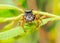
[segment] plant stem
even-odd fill
[[[20,11],[21,12],[23,13],[19,15],[20,16],[10,18],[6,18],[1,22],[4,22],[14,20],[18,20],[23,14],[24,16],[24,10],[15,6],[8,5],[4,4],[0,4],[0,9],[16,9]],[[47,12],[35,11],[33,11],[33,14],[38,14],[50,16],[54,18],[58,18],[56,19],[60,20],[60,16],[57,16],[53,14],[51,14]],[[6,7],[4,8],[1,7]],[[1,18],[0,17],[0,19],[1,19]]]

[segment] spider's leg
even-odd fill
[[[36,26],[35,29],[38,30],[40,23],[41,23],[39,19],[39,15],[36,14],[35,17]]]
[[[26,31],[24,28],[25,20],[24,16],[22,16],[21,25],[24,31],[25,33]]]
[[[49,18],[45,15],[41,17],[40,18],[40,19],[44,19]]]
[[[44,22],[42,20],[47,18],[47,16],[45,15],[43,16],[42,17],[41,15],[40,20],[42,24]]]

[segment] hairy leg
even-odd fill
[[[27,31],[24,29],[25,19],[23,15],[22,18],[21,25],[24,31],[25,32]]]

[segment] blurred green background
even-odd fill
[[[59,35],[60,31],[60,21],[58,20],[59,21],[49,22],[43,26],[42,26],[40,30],[34,32],[28,35],[23,37],[24,38],[19,39],[17,38],[16,40],[14,39],[3,41],[0,42],[3,43],[60,43],[60,33]],[[33,9],[34,10],[46,12],[52,13],[59,16],[60,14],[60,0],[0,0],[0,4],[5,4],[12,5],[17,7],[22,8],[25,10]],[[0,17],[6,17],[4,18],[8,17],[11,17],[19,15],[19,11],[17,10],[0,10]],[[0,27],[1,29],[2,27],[1,26],[5,26],[0,23]],[[14,40],[16,41],[13,41]]]

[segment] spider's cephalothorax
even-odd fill
[[[24,17],[26,20],[26,22],[29,22],[34,20],[34,16],[32,12],[32,10],[26,10],[25,13]]]

